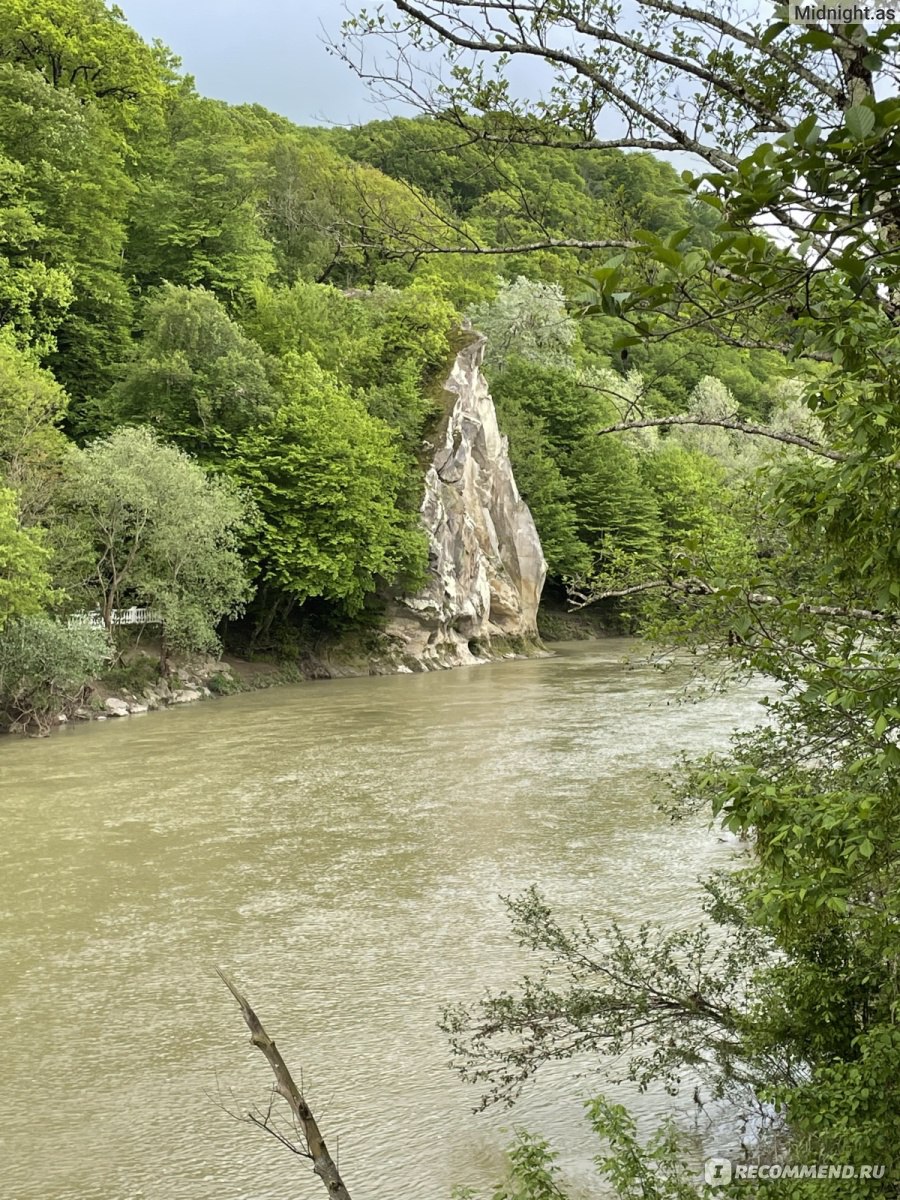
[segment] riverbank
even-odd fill
[[[427,659],[413,659],[387,637],[371,635],[364,640],[348,638],[311,649],[289,659],[249,659],[226,653],[218,658],[172,660],[168,676],[160,674],[160,647],[151,639],[124,651],[122,663],[91,683],[76,701],[44,723],[24,722],[10,726],[2,732],[31,736],[45,736],[55,727],[81,721],[102,721],[140,715],[161,709],[297,683],[334,679],[423,673],[509,660],[546,657],[550,654],[540,637],[496,637],[488,643],[471,642],[466,645],[435,646]]]
[[[168,676],[160,673],[160,646],[156,640],[142,636],[123,651],[122,662],[92,682],[56,712],[15,722],[0,731],[27,736],[45,736],[55,728],[74,722],[117,719],[186,704],[297,683],[331,679],[423,673],[501,661],[544,657],[549,654],[545,643],[600,640],[621,636],[621,631],[610,629],[607,617],[594,608],[568,612],[563,600],[550,596],[542,603],[538,616],[538,633],[531,636],[496,636],[488,641],[476,639],[430,644],[422,657],[411,656],[407,642],[381,630],[357,630],[300,644],[292,654],[245,657],[228,652],[217,658],[172,659]]]

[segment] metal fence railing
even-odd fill
[[[111,625],[128,625],[157,624],[161,623],[161,614],[150,606],[133,606],[127,609],[115,609],[111,615]],[[99,609],[90,611],[71,614],[67,619],[67,624],[75,626],[88,626],[98,628],[104,627],[103,614]]]

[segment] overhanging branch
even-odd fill
[[[687,415],[652,418],[623,422],[597,430],[598,436],[616,432],[622,432],[641,428],[691,425],[718,427],[752,436],[759,436],[796,446],[833,461],[843,462],[848,460],[848,455],[824,446],[814,440],[801,435],[746,423],[733,418],[721,418]]]
[[[569,594],[571,611],[575,611],[605,599],[618,599],[649,592],[665,590],[671,593],[704,597],[714,597],[727,594],[726,590],[709,584],[695,577],[678,580],[666,578],[656,579],[616,589],[603,590],[594,593],[571,588]],[[741,594],[749,606],[769,606],[784,607],[789,603],[793,604],[794,611],[805,614],[850,623],[869,621],[884,623],[896,623],[900,618],[900,614],[853,606],[811,604],[806,602],[795,603],[767,593],[752,591]]]

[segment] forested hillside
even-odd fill
[[[290,654],[305,630],[378,625],[381,600],[391,588],[414,588],[425,568],[426,542],[418,528],[423,452],[460,322],[467,317],[489,337],[487,367],[522,492],[533,510],[550,568],[551,592],[611,580],[628,583],[695,555],[709,575],[721,560],[756,553],[742,489],[767,451],[750,452],[727,430],[686,428],[600,439],[596,431],[627,417],[685,413],[792,422],[797,384],[780,355],[713,344],[688,332],[649,348],[614,349],[622,324],[615,316],[576,321],[585,277],[607,241],[639,229],[702,244],[712,220],[680,190],[674,170],[647,154],[606,151],[579,160],[551,148],[466,141],[432,118],[382,120],[352,131],[301,128],[256,106],[233,107],[199,96],[190,76],[162,45],[147,46],[102,0],[9,0],[0,16],[0,473],[0,622],[4,627],[0,669],[6,701],[38,678],[80,679],[98,670],[106,650],[102,636],[59,624],[70,612],[88,610],[150,605],[163,615],[165,652],[212,650],[228,617],[228,639],[245,650]],[[561,238],[577,244],[573,249],[479,253]],[[611,606],[609,621],[628,620],[631,608]]]

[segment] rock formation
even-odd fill
[[[499,430],[496,411],[481,369],[485,340],[472,333],[470,343],[459,352],[444,390],[456,397],[438,437],[434,455],[426,473],[422,520],[429,538],[428,581],[419,594],[397,598],[392,607],[387,632],[405,662],[427,669],[465,664],[538,646],[536,616],[547,569],[535,523],[517,488],[509,458],[507,440]]]

